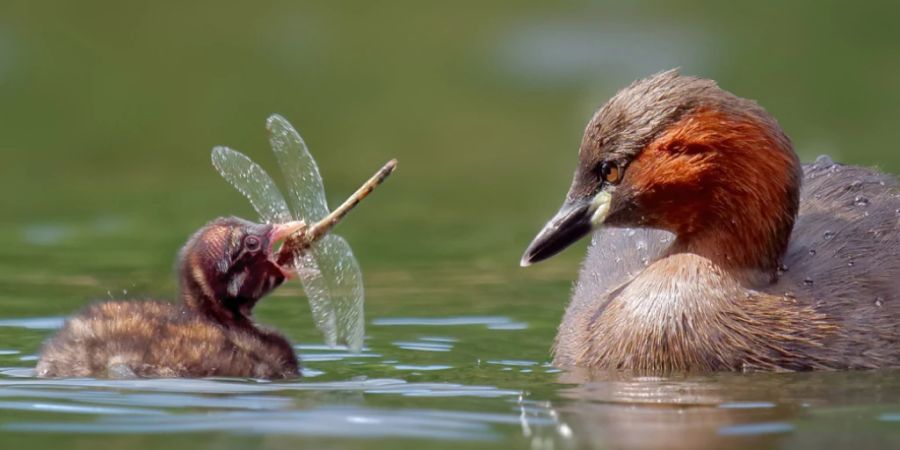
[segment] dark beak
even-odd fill
[[[525,267],[548,258],[558,253],[588,233],[592,228],[590,218],[590,197],[567,199],[556,214],[543,228],[528,247],[520,262],[521,266]]]

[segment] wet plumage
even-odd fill
[[[61,330],[44,344],[37,367],[37,375],[43,377],[190,377],[225,376],[271,378],[285,378],[299,375],[297,357],[290,343],[280,333],[257,326],[251,319],[251,311],[256,302],[284,281],[286,270],[276,262],[275,243],[298,229],[301,223],[271,226],[256,224],[233,217],[212,221],[191,237],[179,255],[180,303],[153,301],[115,301],[93,304],[66,322]]]
[[[555,361],[558,365],[651,372],[679,370],[792,370],[900,367],[900,189],[895,178],[871,169],[836,164],[826,157],[801,167],[786,136],[776,122],[758,105],[719,89],[713,81],[681,76],[672,70],[637,82],[621,91],[600,110],[588,126],[579,157],[579,165],[565,206],[525,253],[523,264],[544,259],[595,228],[593,239],[555,343]],[[597,168],[610,160],[622,171],[615,183],[606,181]]]

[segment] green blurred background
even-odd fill
[[[517,263],[530,239],[557,208],[569,184],[584,125],[597,107],[629,81],[669,68],[716,79],[726,90],[757,100],[781,121],[805,162],[824,152],[846,162],[900,171],[895,135],[900,117],[900,2],[783,1],[725,2],[714,1],[544,2],[533,1],[389,2],[344,1],[160,2],[1,0],[0,5],[0,367],[33,367],[36,351],[52,329],[30,329],[26,318],[67,316],[91,301],[112,298],[174,297],[173,257],[188,235],[213,217],[231,214],[255,217],[247,202],[214,172],[208,158],[214,144],[235,147],[277,174],[263,126],[267,115],[280,112],[300,130],[318,161],[332,205],[341,200],[391,157],[400,159],[397,172],[337,229],[352,245],[366,278],[369,359],[303,362],[320,381],[388,377],[406,381],[498,386],[556,406],[585,438],[653,437],[665,446],[707,439],[717,448],[760,448],[756,439],[720,441],[722,423],[789,421],[798,427],[789,448],[822,448],[821,444],[884,448],[894,425],[876,419],[896,392],[896,376],[831,378],[825,383],[806,378],[733,377],[733,384],[707,380],[666,390],[650,383],[649,399],[682,402],[682,393],[713,386],[722,401],[771,399],[777,408],[747,410],[746,418],[715,406],[692,416],[675,407],[640,408],[601,396],[598,406],[576,404],[585,393],[568,394],[549,363],[549,350],[587,242],[524,271]],[[179,435],[87,435],[76,429],[72,434],[4,433],[0,439],[14,447],[95,448],[114,439],[133,448],[153,448],[161,442],[187,448],[297,448],[297,442],[216,434],[219,440]],[[284,286],[255,310],[260,321],[284,331],[295,343],[320,343],[297,283]],[[509,399],[408,398],[401,395],[363,395],[350,403],[373,407],[521,413]],[[410,327],[378,325],[374,319],[397,317],[493,316],[501,326]],[[0,410],[0,428],[25,421],[97,420],[91,416],[18,411],[7,402]],[[296,403],[290,411],[348,403],[344,392],[287,393]],[[449,338],[446,352],[412,351],[403,343],[436,334]],[[523,431],[509,424],[495,448],[523,447]],[[812,395],[799,396],[783,386],[811,387]],[[657,393],[678,392],[673,401]]]
[[[3,217],[0,262],[7,271],[30,270],[35,284],[45,276],[117,272],[139,287],[143,279],[168,279],[174,249],[208,218],[229,214],[253,217],[248,205],[209,166],[209,149],[222,143],[241,150],[275,172],[262,124],[270,112],[282,113],[301,131],[319,162],[331,202],[339,201],[388,158],[400,160],[398,172],[340,228],[356,249],[361,262],[385,269],[440,265],[513,271],[524,246],[557,206],[568,185],[583,127],[594,109],[630,80],[678,65],[685,73],[714,78],[727,90],[757,100],[781,121],[805,161],[825,152],[842,161],[899,170],[900,158],[892,145],[900,110],[900,36],[896,32],[899,4],[802,1],[737,4],[711,1],[562,2],[488,1],[466,2],[323,2],[259,1],[240,5],[224,2],[41,2],[6,0],[0,6],[0,208]],[[571,280],[583,251],[575,249],[531,272],[535,276],[550,272]],[[23,276],[7,274],[11,297]],[[83,300],[92,290],[71,294]],[[8,308],[29,309],[19,302]]]

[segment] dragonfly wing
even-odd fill
[[[323,335],[327,345],[334,347],[337,343],[337,329],[334,305],[331,295],[331,290],[312,251],[294,252],[294,268],[303,287],[310,304],[311,313],[316,326]]]
[[[352,351],[359,351],[362,347],[364,335],[364,299],[363,282],[360,268],[347,241],[337,235],[329,234],[316,243],[305,253],[296,257],[297,267],[302,267],[298,271],[311,305],[315,322],[324,335],[329,345],[344,344]],[[318,273],[304,270],[313,266],[317,267]]]
[[[268,223],[282,223],[293,220],[286,201],[272,179],[264,170],[245,155],[239,152],[226,147],[215,147],[211,154],[212,163],[220,175],[247,198],[262,220]]]
[[[299,218],[311,224],[325,217],[329,211],[325,195],[323,182],[317,165],[302,138],[287,120],[278,115],[272,115],[267,121],[267,129],[269,133],[271,145],[288,186],[288,192],[291,205]]]
[[[314,320],[329,345],[345,344],[353,351],[357,351],[362,347],[364,331],[363,290],[361,271],[348,243],[342,238],[332,235],[326,235],[306,252],[295,256],[295,266],[309,300]],[[302,138],[287,120],[278,115],[272,115],[267,122],[271,145],[288,186],[289,199],[296,215],[311,224],[325,217],[329,212],[322,179],[317,165]]]

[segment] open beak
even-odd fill
[[[283,240],[292,235],[302,230],[306,227],[306,223],[303,221],[293,221],[274,225],[273,224],[270,238],[271,245]]]
[[[594,228],[602,224],[605,219],[609,209],[611,194],[605,190],[600,190],[594,197],[568,198],[556,214],[542,229],[527,248],[520,262],[521,267],[526,267],[532,264],[549,258],[555,255],[590,232]]]
[[[286,279],[292,278],[294,274],[293,268],[289,265],[283,265],[278,262],[280,250],[276,252],[275,248],[278,243],[287,239],[293,235],[304,230],[308,227],[304,221],[292,221],[273,225],[269,238],[269,251],[270,257],[281,270]]]

